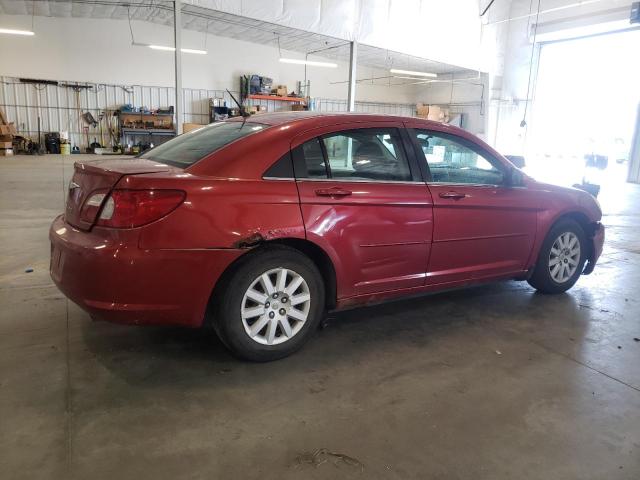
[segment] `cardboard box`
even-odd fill
[[[0,149],[0,156],[13,156],[13,149]]]
[[[416,116],[422,118],[434,121],[443,122],[447,122],[449,119],[449,110],[445,108],[435,105],[425,105],[419,102],[416,106]]]
[[[445,123],[450,120],[449,109],[441,107],[435,107],[431,106],[430,109],[430,113],[427,119],[431,120]]]
[[[436,121],[440,122],[444,120],[444,112],[442,108],[438,106],[433,105],[429,107],[429,112],[427,118],[429,120]]]
[[[0,141],[0,149],[11,149],[12,147],[12,142],[10,141]]]
[[[278,96],[287,96],[288,94],[288,90],[286,85],[278,85],[276,88],[272,89],[272,93],[274,93]]]
[[[17,130],[14,124],[12,123],[8,123],[10,124],[0,125],[0,135],[15,135],[17,134]]]
[[[183,126],[183,133],[187,133],[191,131],[196,130],[204,126],[204,125],[193,123],[183,123],[182,128]]]
[[[427,117],[429,113],[429,106],[421,103],[416,104],[416,116],[422,118],[427,118]]]
[[[305,105],[301,104],[293,104],[291,110],[294,111],[304,111],[305,109]]]

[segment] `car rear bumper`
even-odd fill
[[[97,319],[129,324],[178,325],[196,327],[202,325],[207,304],[214,285],[227,267],[242,254],[242,250],[228,249],[168,250],[164,249],[148,250],[138,248],[139,229],[123,230],[95,229],[91,232],[80,231],[66,224],[61,216],[54,220],[50,228],[51,254],[50,274],[56,285],[70,299]]]
[[[605,238],[605,227],[600,223],[596,223],[593,230],[592,237],[592,254],[589,259],[582,273],[586,275],[592,273],[599,258],[602,252]]]

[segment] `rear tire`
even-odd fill
[[[215,301],[214,327],[220,338],[233,354],[243,359],[261,362],[276,360],[290,355],[302,347],[315,331],[324,313],[325,299],[324,284],[321,275],[313,261],[297,250],[284,246],[269,246],[248,254],[236,267]]]
[[[548,233],[543,243],[532,275],[528,283],[542,293],[555,294],[565,292],[575,284],[583,270],[587,255],[587,247],[586,236],[581,226],[575,221],[571,219],[562,219],[553,226]]]

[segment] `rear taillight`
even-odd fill
[[[96,224],[102,226],[116,228],[132,228],[142,226],[164,217],[178,207],[185,200],[186,192],[179,190],[113,190],[104,203]]]
[[[104,200],[106,193],[95,193],[87,199],[82,207],[80,215],[81,220],[88,223],[93,223]]]

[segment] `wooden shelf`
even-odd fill
[[[270,100],[290,102],[305,103],[305,99],[301,97],[286,97],[273,95],[251,94],[247,96],[248,99],[259,100]]]

